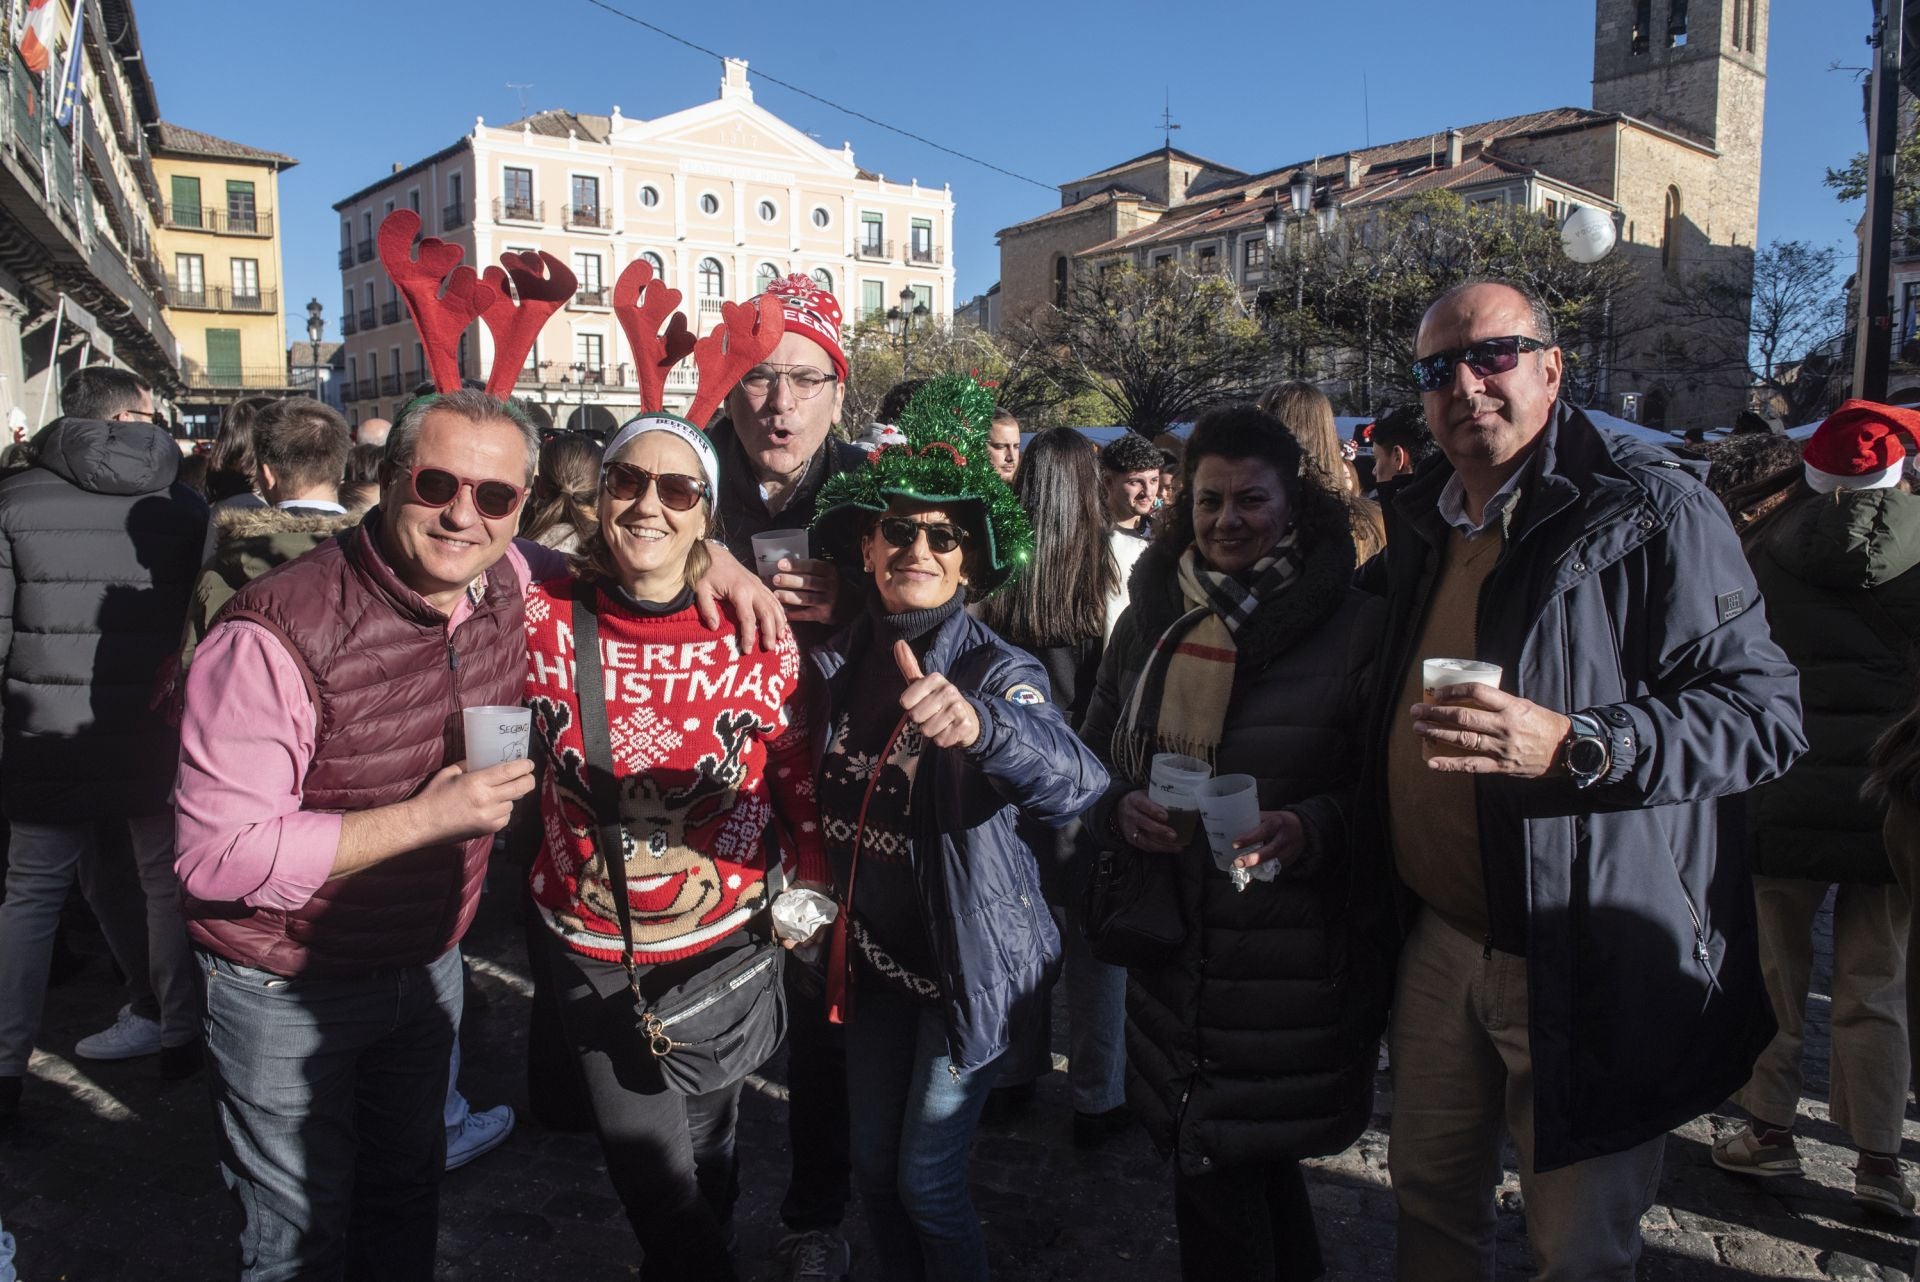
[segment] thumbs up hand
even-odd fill
[[[979,720],[970,702],[942,675],[925,676],[909,644],[902,640],[895,643],[894,651],[897,663],[908,684],[900,699],[900,704],[926,741],[941,748],[968,748],[981,736]]]

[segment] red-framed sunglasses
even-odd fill
[[[444,508],[454,503],[463,488],[472,490],[475,509],[485,518],[497,520],[510,516],[518,507],[526,492],[525,488],[497,480],[476,480],[460,476],[445,469],[429,466],[417,466],[409,472],[411,492],[416,502],[431,508]]]

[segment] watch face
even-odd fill
[[[1578,775],[1596,775],[1604,769],[1606,764],[1606,752],[1603,744],[1598,740],[1582,738],[1573,741],[1568,748],[1567,761],[1569,770]]]

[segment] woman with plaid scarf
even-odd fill
[[[1168,860],[1186,934],[1171,961],[1130,971],[1127,1011],[1128,1097],[1160,1147],[1176,1156],[1174,1198],[1184,1278],[1293,1279],[1320,1276],[1319,1244],[1298,1159],[1341,1151],[1361,1133],[1371,1111],[1373,1067],[1392,977],[1378,852],[1353,849],[1349,816],[1360,766],[1358,736],[1381,618],[1378,602],[1349,586],[1356,556],[1344,509],[1281,420],[1248,405],[1203,415],[1187,443],[1179,503],[1130,578],[1130,601],[1106,652],[1081,737],[1110,764],[1113,782],[1088,821],[1110,846]],[[1259,826],[1239,840],[1235,872],[1218,869],[1202,832],[1183,845],[1145,789],[1153,755],[1181,752],[1258,781]]]

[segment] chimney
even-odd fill
[[[1345,158],[1345,184],[1349,190],[1357,188],[1360,182],[1364,168],[1356,152],[1348,152]]]
[[[1446,139],[1446,166],[1450,168],[1459,166],[1462,162],[1464,141],[1463,134],[1458,128],[1447,130]]]
[[[396,175],[400,173],[403,167],[401,163],[397,162],[391,162],[391,173]]]

